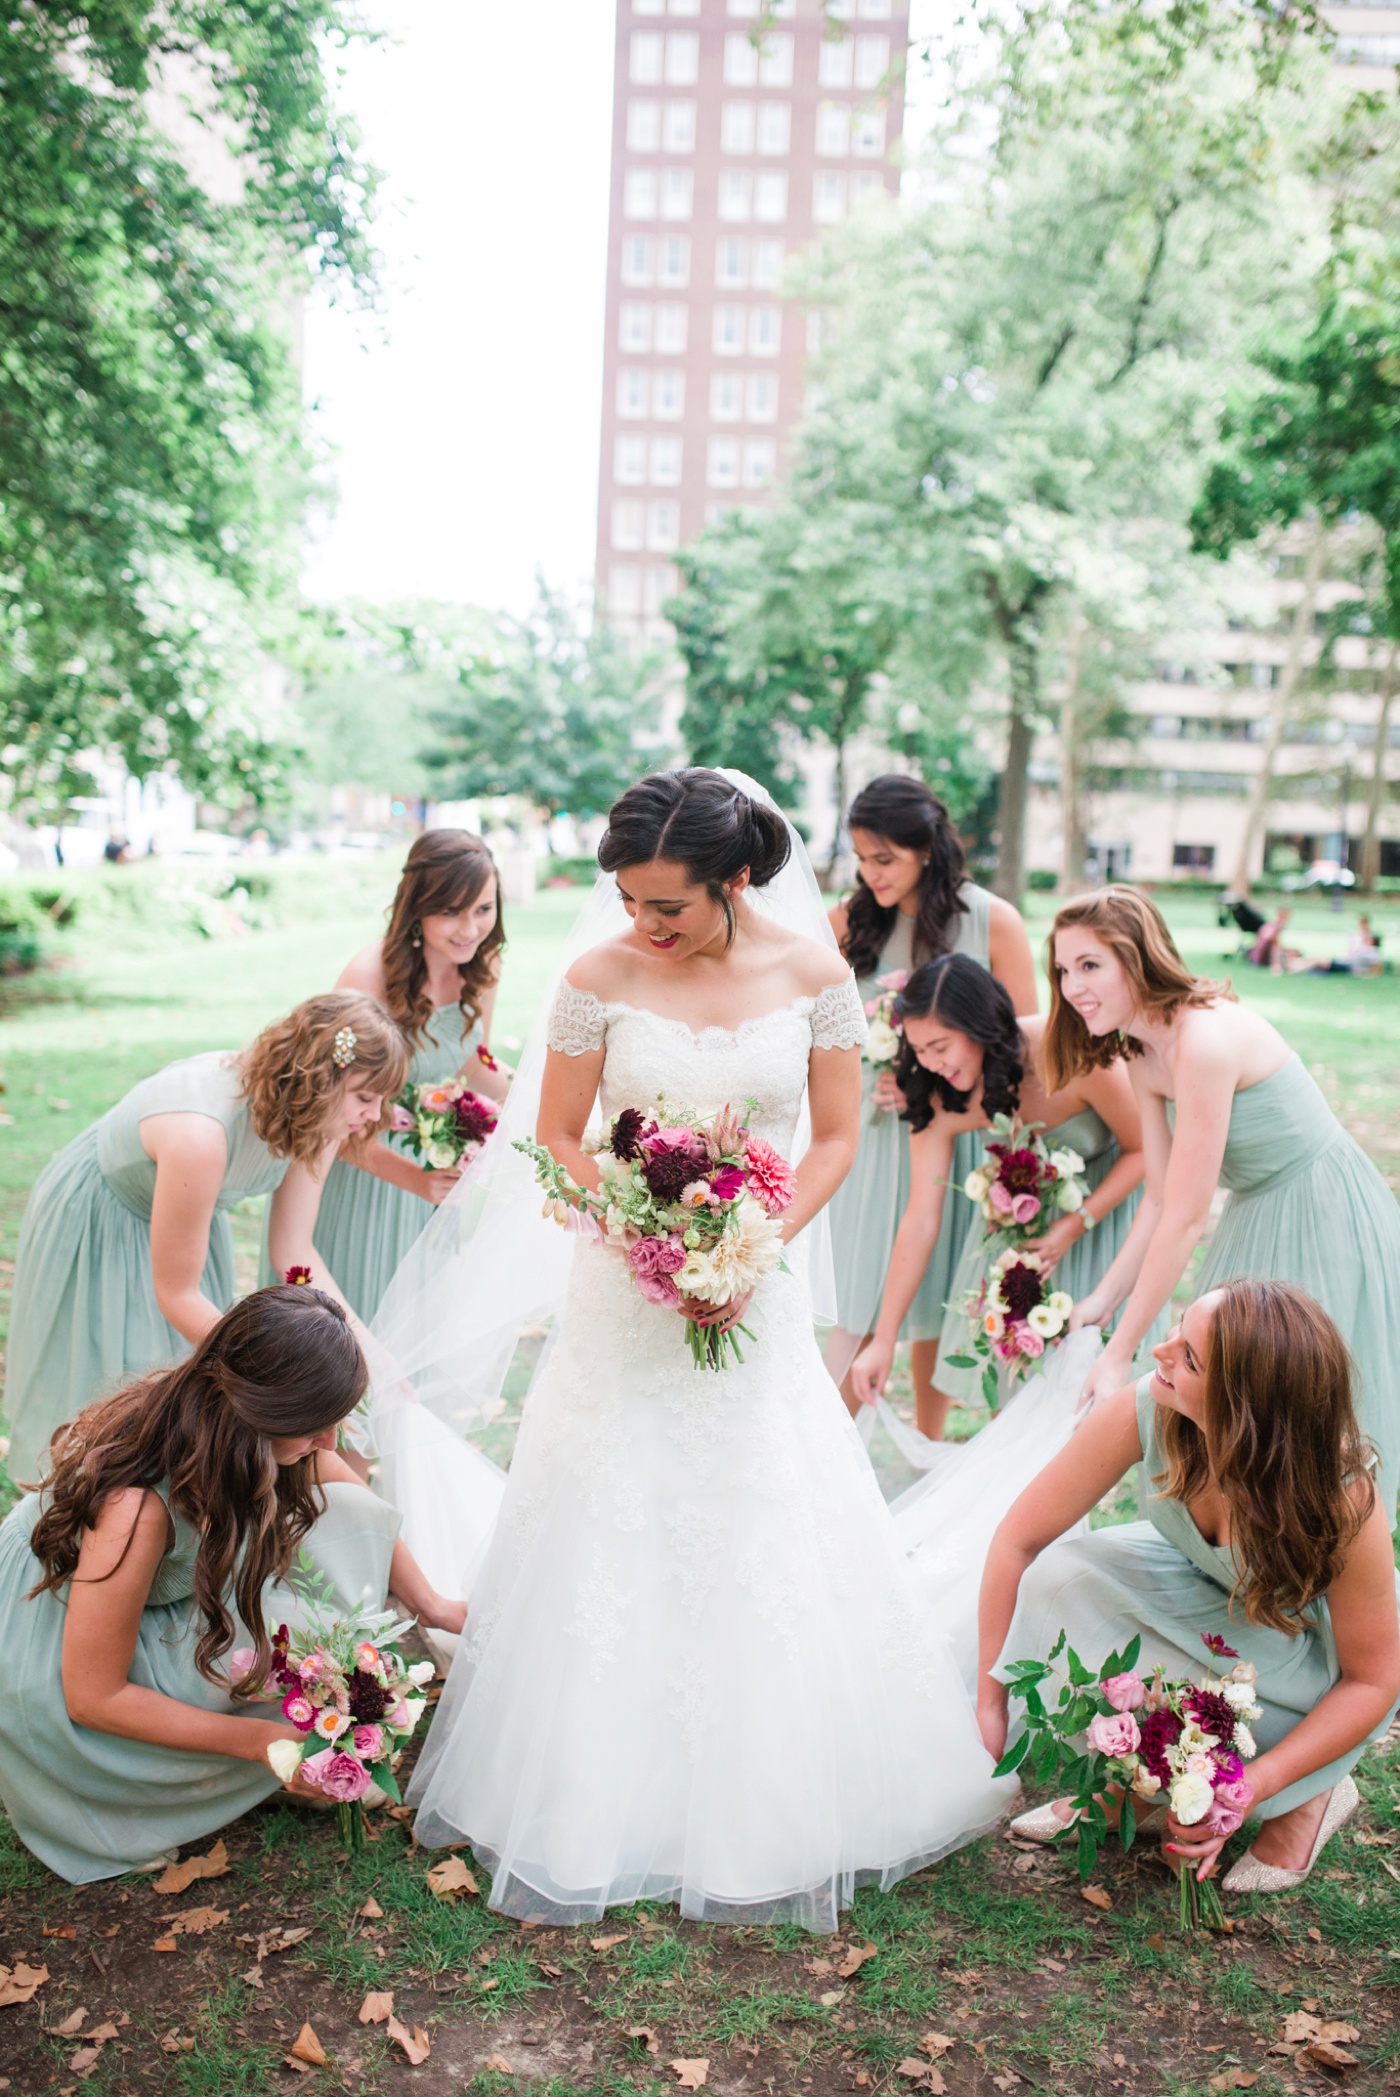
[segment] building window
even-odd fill
[[[741,450],[738,440],[731,437],[713,437],[709,440],[707,455],[707,483],[710,487],[733,488],[739,486]]]
[[[647,522],[647,547],[653,551],[672,551],[678,547],[680,540],[680,515],[679,504],[673,500],[665,499],[649,503]]]
[[[855,113],[851,131],[851,153],[858,157],[881,157],[885,150],[886,125],[884,112],[880,110],[866,110]]]
[[[743,410],[743,381],[737,372],[716,373],[711,379],[710,398],[710,413],[713,420],[721,422],[734,422],[741,418]]]
[[[748,282],[748,242],[740,237],[729,236],[718,239],[716,249],[716,269],[715,280],[718,287],[724,289],[744,288]]]
[[[620,417],[634,419],[645,417],[647,412],[649,388],[647,372],[643,369],[626,368],[619,370],[617,386],[617,411]]]
[[[665,67],[665,79],[668,84],[678,86],[694,85],[698,78],[699,60],[699,35],[686,32],[673,32],[666,36]],[[862,41],[881,41],[887,44],[887,40],[870,39]]]
[[[728,34],[725,39],[724,56],[724,82],[730,86],[751,87],[758,84],[759,60],[757,48],[744,34]]]
[[[654,152],[659,149],[661,134],[661,105],[653,101],[631,100],[628,105],[626,138],[628,149],[635,152]]]
[[[742,355],[745,345],[746,308],[734,305],[719,305],[714,309],[713,326],[713,348],[718,355]]]
[[[681,17],[694,17],[699,15],[701,11],[701,0],[670,0],[670,12],[672,16]]]
[[[723,222],[745,222],[752,216],[753,177],[748,170],[730,169],[721,171],[718,194],[718,216]]]
[[[664,289],[683,289],[688,286],[690,275],[690,242],[688,236],[670,235],[659,240],[656,282]]]
[[[754,186],[754,218],[761,223],[783,223],[787,215],[788,179],[785,171],[767,170],[756,174]]]
[[[684,354],[687,346],[688,318],[687,308],[684,304],[668,303],[657,306],[655,314],[654,346],[658,354],[679,356]]]
[[[752,249],[752,283],[757,290],[777,290],[781,279],[785,248],[780,240],[765,238],[754,241]]]
[[[643,548],[645,527],[645,506],[641,501],[631,498],[615,500],[612,505],[611,542],[613,549],[621,551],[639,551]]]
[[[675,487],[679,485],[682,477],[682,442],[677,436],[653,437],[650,446],[650,481],[655,486]]]
[[[756,133],[756,105],[751,102],[725,102],[721,112],[721,150],[727,154],[748,155],[753,152]]]
[[[1214,845],[1195,845],[1178,843],[1173,846],[1172,869],[1200,874],[1210,874],[1214,871],[1216,849]]]
[[[613,565],[609,574],[608,603],[610,614],[621,617],[640,615],[642,600],[642,572],[637,566],[629,565]]]
[[[850,144],[850,112],[849,105],[825,102],[818,106],[816,124],[816,152],[823,157],[845,158],[848,152]]]
[[[696,103],[686,100],[676,100],[665,103],[663,112],[662,141],[664,149],[667,153],[686,154],[694,152],[696,140]]]
[[[687,220],[692,216],[694,176],[689,168],[668,168],[661,173],[661,218],[668,220]]]
[[[659,85],[663,79],[665,38],[655,33],[634,32],[631,36],[629,51],[629,77],[634,85]]]
[[[656,216],[658,190],[657,175],[654,170],[633,168],[626,172],[624,187],[624,216],[630,219],[650,219]]]
[[[884,81],[889,69],[889,37],[881,35],[860,35],[855,40],[854,80],[857,88],[870,89],[877,87]]]
[[[823,348],[825,339],[824,317],[821,309],[813,308],[808,311],[806,322],[806,351],[809,356],[818,355]]]
[[[778,353],[781,343],[781,310],[774,306],[755,306],[749,313],[748,339],[750,354],[775,357]]]
[[[633,0],[633,13],[638,16],[657,16],[665,13],[665,0]]]
[[[661,612],[666,600],[675,594],[679,586],[679,577],[674,566],[667,563],[649,566],[644,572],[644,607],[647,614],[654,617]],[[665,638],[664,634],[653,638]]]
[[[621,280],[627,287],[642,287],[651,285],[653,277],[653,241],[646,235],[630,235],[624,239],[622,249]]]
[[[790,34],[778,33],[764,36],[759,54],[758,81],[764,87],[790,87],[793,80],[794,56],[794,37]]]
[[[1349,34],[1337,36],[1333,46],[1334,62],[1340,65],[1381,66],[1400,66],[1400,36],[1386,35]]]
[[[644,353],[650,350],[652,345],[652,309],[648,304],[626,301],[621,306],[619,316],[619,347],[623,352]]]
[[[823,39],[819,49],[819,83],[824,88],[849,88],[854,82],[854,44],[851,38]]]
[[[762,0],[728,0],[728,12],[731,17],[757,18],[762,12],[770,18],[781,19],[791,19],[796,13],[796,0],[771,0],[771,4],[765,7]]]
[[[652,413],[657,420],[680,420],[684,410],[684,374],[677,370],[662,370],[655,374],[652,387]]]
[[[646,444],[644,438],[634,433],[616,437],[614,452],[614,481],[625,486],[642,485],[646,478]]]
[[[776,467],[776,447],[773,439],[751,439],[744,444],[743,469],[743,485],[748,488],[763,488],[771,484]]]
[[[891,0],[859,0],[858,11],[861,17],[867,19],[888,19],[892,13]]]
[[[817,224],[832,224],[844,218],[846,211],[846,176],[833,172],[820,172],[814,177],[813,218]]]
[[[776,377],[767,373],[750,375],[746,383],[746,420],[760,424],[777,420],[778,405],[778,383]]]
[[[879,172],[871,170],[854,171],[849,178],[849,190],[852,207],[885,193],[884,177]]]
[[[757,151],[765,155],[785,155],[790,151],[791,133],[791,106],[786,103],[765,102],[758,105],[757,138]]]

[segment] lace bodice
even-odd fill
[[[604,1002],[564,980],[551,1013],[547,1037],[549,1048],[571,1055],[606,1050],[599,1092],[600,1111],[608,1118],[627,1106],[650,1107],[664,1094],[673,1105],[704,1113],[751,1098],[757,1102],[749,1125],[784,1153],[790,1150],[807,1081],[811,1050],[858,1047],[865,1040],[866,1022],[853,978],[845,980],[731,1029],[709,1026],[697,1032],[684,1022],[620,1002]]]

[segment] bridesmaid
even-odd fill
[[[304,1266],[321,1289],[339,1293],[312,1240],[325,1173],[346,1137],[379,1125],[403,1081],[409,1051],[398,1029],[374,1000],[351,991],[313,997],[263,1031],[242,1055],[214,1051],[178,1061],[142,1082],[51,1160],[37,1179],[24,1216],[17,1254],[5,1389],[14,1477],[33,1478],[53,1430],[118,1381],[179,1359],[214,1325],[235,1294],[230,1210],[240,1199],[272,1191],[269,1245],[278,1274]]]
[[[364,992],[383,1005],[403,1031],[413,1050],[407,1081],[415,1086],[460,1076],[473,1091],[500,1100],[508,1081],[489,1053],[488,1038],[505,940],[495,866],[484,843],[470,832],[445,829],[426,832],[410,847],[383,939],[364,949],[343,970],[337,987]],[[445,1199],[459,1176],[456,1171],[426,1170],[388,1135],[352,1140],[329,1170],[315,1229],[315,1244],[351,1307],[368,1324],[390,1279],[425,1223],[431,1206]]]
[[[1380,1501],[1393,1525],[1400,1464],[1400,1210],[1380,1174],[1339,1123],[1299,1059],[1272,1025],[1235,1001],[1229,987],[1191,976],[1153,903],[1135,890],[1112,888],[1078,899],[1059,910],[1053,929],[1052,1007],[1044,1042],[1049,1081],[1063,1085],[1126,1053],[1144,1130],[1147,1189],[1128,1241],[1099,1284],[1076,1305],[1073,1323],[1104,1326],[1122,1304],[1116,1328],[1084,1388],[1089,1398],[1106,1397],[1126,1380],[1134,1353],[1177,1286],[1206,1226],[1217,1181],[1230,1191],[1193,1291],[1196,1296],[1240,1275],[1290,1281],[1317,1298],[1345,1334],[1355,1367],[1360,1424],[1378,1451]]]
[[[913,974],[895,1006],[904,1041],[895,1072],[910,1130],[910,1192],[898,1227],[874,1335],[855,1363],[853,1377],[859,1402],[871,1403],[881,1394],[890,1372],[899,1331],[945,1222],[949,1184],[959,1186],[955,1162],[960,1140],[987,1128],[997,1112],[1041,1124],[1050,1147],[1090,1147],[1102,1166],[1080,1211],[1058,1218],[1036,1244],[1054,1264],[1086,1259],[1091,1272],[1097,1256],[1098,1225],[1135,1196],[1143,1175],[1140,1123],[1123,1063],[1111,1061],[1063,1087],[1050,1087],[1044,1073],[1044,1022],[1036,1013],[1017,1019],[1007,991],[987,969],[955,953],[924,964]],[[974,1212],[971,1232],[962,1213],[955,1226],[965,1245],[953,1287],[970,1290],[979,1280],[984,1242],[980,1218]],[[964,1342],[967,1328],[957,1308],[962,1298],[949,1288],[950,1316],[944,1344]],[[939,1385],[958,1383],[959,1391],[976,1389],[979,1372],[944,1369]],[[944,1400],[934,1424],[940,1434],[949,1400]]]
[[[265,1758],[272,1741],[299,1737],[271,1703],[247,1701],[268,1674],[271,1626],[297,1619],[298,1599],[282,1583],[303,1548],[343,1609],[384,1607],[389,1589],[422,1623],[460,1632],[466,1606],[435,1594],[400,1541],[398,1513],[360,1485],[334,1452],[337,1428],[361,1397],[368,1374],[342,1306],[314,1289],[279,1286],[245,1298],[207,1330],[186,1362],[157,1372],[86,1409],[61,1438],[42,1490],[22,1498],[0,1529],[0,1799],[25,1846],[65,1880],[81,1884],[143,1867],[180,1844],[201,1841],[280,1788]],[[235,1694],[217,1663],[246,1642],[256,1660]],[[299,1797],[323,1797],[298,1776],[286,1787]]]
[[[1350,1774],[1366,1744],[1384,1734],[1400,1700],[1400,1629],[1388,1515],[1369,1476],[1374,1459],[1356,1424],[1346,1343],[1329,1316],[1300,1289],[1273,1281],[1238,1280],[1200,1296],[1156,1354],[1157,1372],[1105,1398],[1012,1507],[992,1541],[981,1587],[979,1722],[990,1753],[1001,1756],[1008,1732],[1007,1668],[1016,1659],[1047,1658],[1061,1632],[1090,1666],[1140,1636],[1139,1675],[1202,1676],[1207,1634],[1227,1638],[1260,1709],[1248,1722],[1262,1752],[1243,1767],[1264,1830],[1223,1882],[1230,1892],[1275,1892],[1302,1883],[1330,1835],[1357,1811],[1358,1795]],[[1145,1521],[1070,1535],[1119,1479],[1140,1460]],[[1229,1837],[1173,1822],[1161,1810],[1170,1849],[1204,1877]],[[1022,1816],[1013,1826],[1030,1839],[1053,1840],[1072,1818],[1067,1800]]]
[[[832,927],[866,1002],[881,995],[879,977],[912,969],[947,951],[967,954],[1004,983],[1016,1012],[1035,1013],[1038,1002],[1035,967],[1020,912],[966,878],[961,845],[943,804],[921,780],[905,775],[887,775],[875,779],[854,799],[847,819],[859,874],[853,894],[831,912]],[[893,1073],[865,1067],[861,1139],[855,1165],[829,1205],[839,1321],[828,1344],[827,1363],[853,1413],[859,1409],[851,1372],[853,1359],[875,1325],[897,1229],[910,1192],[910,1147]],[[934,1382],[945,1308],[962,1242],[962,1219],[950,1213],[937,1238],[899,1336],[909,1342],[919,1430],[937,1437],[949,1400]],[[958,1145],[952,1168],[959,1184],[981,1159],[981,1140],[969,1132]]]

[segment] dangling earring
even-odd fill
[[[415,920],[411,927],[411,944],[414,949],[421,949],[423,942],[421,924]]]

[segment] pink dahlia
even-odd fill
[[[764,1140],[751,1135],[746,1139],[745,1168],[748,1188],[769,1215],[779,1214],[789,1208],[795,1196],[796,1182],[794,1169],[784,1157]]]
[[[723,1165],[713,1175],[709,1183],[711,1191],[720,1202],[730,1201],[737,1197],[745,1185],[745,1172],[737,1166]]]

